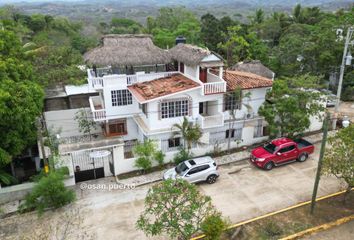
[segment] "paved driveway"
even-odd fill
[[[304,163],[294,163],[276,168],[270,171],[261,170],[252,166],[246,161],[235,164],[226,165],[219,167],[221,176],[215,184],[198,184],[198,188],[205,194],[210,196],[215,206],[234,223],[242,221],[310,199],[312,192],[319,149],[319,144],[317,144],[315,153]],[[110,191],[88,190],[82,191],[78,189],[77,193],[79,199],[75,205],[80,207],[83,221],[73,232],[84,232],[98,240],[123,239],[147,239],[142,232],[135,230],[135,223],[144,206],[144,198],[151,184],[129,190],[116,190]],[[63,217],[59,215],[61,211],[66,213],[70,207],[54,212],[48,212],[39,219],[33,213],[1,219],[0,224],[0,239],[16,239],[25,233],[32,233],[34,229],[42,228],[46,230],[49,221],[56,223],[54,219]],[[325,195],[338,191],[341,187],[340,181],[332,177],[322,177],[319,189],[319,196]],[[105,178],[91,183],[115,183],[114,178]],[[155,239],[169,239],[164,237]]]
[[[236,164],[219,167],[221,176],[215,184],[198,184],[198,188],[205,194],[211,196],[214,205],[226,216],[234,223],[254,217],[304,201],[309,200],[311,197],[317,164],[319,145],[316,145],[316,151],[306,162],[300,163],[294,163],[276,168],[270,171],[266,171],[258,169],[252,166],[246,161]],[[142,232],[135,231],[135,223],[139,213],[143,210],[144,204],[143,199],[149,187],[149,185],[130,190],[98,193],[93,191],[83,192],[83,198],[78,203],[86,209],[86,215],[84,223],[85,228],[91,232],[99,239],[146,239]],[[336,179],[332,177],[322,177],[319,189],[319,196],[326,195],[337,191],[342,187],[340,182]]]

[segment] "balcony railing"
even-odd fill
[[[199,115],[198,119],[198,123],[201,127],[202,129],[216,127],[220,127],[224,125],[224,116],[222,113],[218,113],[218,114],[206,116]]]
[[[205,83],[203,83],[203,95],[213,94],[224,93],[226,92],[226,82],[221,78],[217,75],[216,75],[209,72],[207,74],[207,82]]]
[[[224,82],[220,82],[204,83],[203,86],[203,94],[206,95],[210,94],[225,93],[226,91],[226,82],[222,81]]]
[[[93,117],[93,120],[96,121],[101,121],[106,119],[106,111],[103,107],[102,101],[100,97],[98,96],[94,96],[89,98],[89,102]]]
[[[168,72],[144,73],[145,72],[137,72],[136,74],[130,75],[119,75],[115,74],[115,75],[110,74],[100,77],[95,77],[92,70],[88,69],[88,81],[91,87],[97,90],[102,89],[108,81],[112,84],[115,82],[128,85],[132,85],[138,83],[152,80],[156,79],[170,76],[179,72],[174,71]]]

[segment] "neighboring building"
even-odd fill
[[[246,61],[240,62],[231,67],[230,70],[234,70],[243,72],[247,72],[252,73],[274,80],[275,74],[275,73],[268,68],[263,65],[259,60],[250,60]]]
[[[272,87],[272,80],[258,75],[236,71],[223,70],[223,59],[215,53],[192,45],[181,43],[167,51],[154,46],[149,35],[108,35],[103,37],[102,45],[86,53],[84,57],[87,63],[93,66],[88,71],[88,83],[87,94],[97,94],[88,98],[89,105],[93,120],[101,127],[101,133],[96,133],[100,136],[90,143],[81,144],[67,141],[59,147],[63,155],[68,156],[67,160],[72,159],[74,171],[81,172],[84,168],[76,158],[84,159],[89,163],[93,150],[102,153],[102,149],[111,154],[107,159],[108,164],[102,163],[101,167],[104,171],[104,176],[115,175],[135,170],[133,157],[131,153],[133,146],[138,142],[148,138],[156,140],[157,145],[166,155],[166,160],[171,160],[183,142],[180,137],[172,137],[173,125],[181,123],[186,116],[190,122],[198,123],[203,131],[202,144],[196,144],[192,150],[196,156],[213,151],[216,147],[226,150],[228,135],[232,138],[231,147],[246,145],[251,145],[266,139],[263,133],[265,123],[262,117],[258,116],[258,109],[265,100],[266,91]],[[246,96],[239,103],[228,93],[236,89],[239,86]],[[235,117],[229,116],[229,110],[236,106],[237,110]],[[78,131],[72,130],[73,135]],[[66,136],[72,138],[76,136]]]

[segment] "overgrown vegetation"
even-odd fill
[[[214,213],[213,215],[207,216],[201,225],[201,229],[206,238],[203,239],[210,240],[217,240],[221,239],[221,236],[223,232],[227,227],[228,225],[228,221],[227,221],[222,217],[221,213]]]
[[[173,159],[175,164],[177,165],[182,162],[186,160],[191,159],[193,156],[193,154],[188,151],[184,148],[180,148],[178,152],[174,155],[174,159]]]
[[[47,175],[45,175],[39,178],[31,193],[26,196],[25,201],[19,208],[20,211],[23,212],[34,210],[41,214],[48,209],[54,209],[59,208],[68,204],[75,200],[75,195],[74,191],[65,187],[64,182],[65,176],[65,171],[52,171]]]
[[[164,159],[165,155],[162,151],[157,150],[156,142],[150,139],[146,139],[148,140],[144,140],[144,142],[137,144],[133,149],[134,153],[137,157],[135,161],[135,166],[138,168],[144,170],[142,171],[147,171],[151,169],[152,167],[153,161],[155,161],[158,163],[159,167],[162,167],[164,163]]]

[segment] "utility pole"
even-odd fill
[[[326,140],[327,142],[328,124],[330,119],[330,115],[327,111],[323,124],[323,136],[321,145],[320,154],[319,158],[317,171],[315,180],[312,198],[311,205],[311,214],[313,214],[315,206],[317,194],[318,187],[320,179],[321,174],[322,162],[325,150]]]
[[[42,119],[41,117],[37,119],[37,134],[41,149],[43,160],[44,166],[44,170],[47,175],[49,171],[48,159],[47,161],[45,150],[43,139],[42,130],[42,126],[41,119]]]
[[[352,56],[347,56],[348,48],[349,44],[353,44],[354,43],[350,43],[354,30],[354,28],[353,27],[349,27],[348,29],[346,38],[344,48],[341,66],[340,69],[340,73],[338,86],[337,91],[336,103],[333,116],[334,115],[332,123],[332,129],[335,129],[336,127],[337,120],[337,116],[340,100],[342,88],[342,86],[346,61],[348,61],[350,63],[346,65],[350,65],[351,57]],[[350,60],[348,59],[346,58],[350,58]]]

